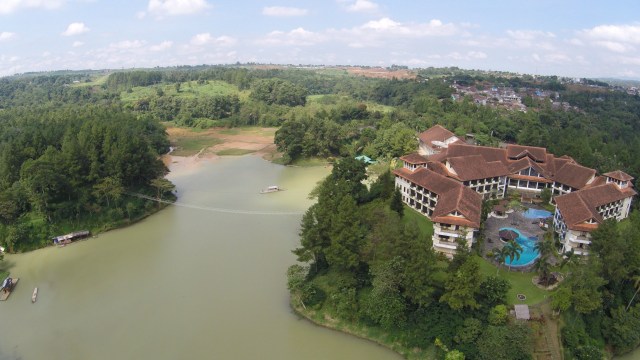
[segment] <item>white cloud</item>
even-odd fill
[[[64,4],[67,0],[0,0],[0,14],[9,14],[14,12],[22,8],[40,8],[48,10],[58,8]]]
[[[118,42],[109,44],[109,48],[117,50],[124,50],[142,48],[140,47],[144,46],[144,41],[134,40],[125,40]]]
[[[360,26],[348,29],[334,30],[327,31],[336,41],[345,42],[352,48],[381,47],[422,38],[437,37],[447,37],[455,35],[462,35],[466,32],[455,24],[449,23],[444,24],[441,20],[433,19],[426,23],[401,23],[385,17],[378,20],[370,21]]]
[[[607,49],[614,52],[623,53],[627,52],[635,49],[631,46],[620,42],[610,41],[595,41],[594,44]]]
[[[514,39],[519,40],[525,40],[530,41],[535,40],[541,38],[556,38],[555,34],[548,32],[532,30],[507,30],[506,32],[508,36]]]
[[[195,35],[190,41],[190,44],[194,46],[214,45],[221,46],[230,46],[236,43],[237,41],[236,39],[228,36],[224,36],[214,37],[209,33],[203,33]]]
[[[197,13],[211,7],[211,5],[204,0],[149,0],[147,8],[148,12],[154,14],[158,17],[180,15],[187,15]]]
[[[370,12],[378,10],[378,4],[374,2],[367,0],[357,0],[346,7],[347,11],[354,12]]]
[[[4,32],[0,32],[0,42],[5,41],[7,41],[11,39],[15,36],[15,33],[11,32],[10,32],[2,31]]]
[[[588,29],[580,31],[579,34],[584,40],[586,42],[594,46],[604,48],[612,52],[621,53],[628,53],[636,50],[636,46],[640,45],[640,25],[601,25]]]
[[[291,46],[310,46],[322,42],[326,40],[326,36],[322,34],[308,31],[301,27],[299,27],[288,32],[278,31],[274,31],[266,35],[266,36],[258,42],[267,45],[284,46],[282,45]]]
[[[75,48],[80,47],[84,45],[84,42],[79,41],[74,41],[71,46]]]
[[[173,46],[173,42],[171,41],[164,41],[156,45],[152,45],[149,49],[151,51],[156,51],[154,52],[163,51],[169,49]]]
[[[384,33],[399,36],[415,37],[438,36],[450,36],[459,33],[459,28],[453,24],[445,24],[441,21],[437,19],[433,19],[426,23],[400,23],[386,17],[379,20],[371,21],[367,22],[354,32],[359,32],[373,30],[378,33]]]
[[[307,15],[308,11],[307,9],[298,8],[292,7],[288,7],[275,6],[271,7],[264,7],[262,13],[262,14],[267,16],[286,17],[291,17],[302,16]]]
[[[80,22],[76,22],[69,24],[67,28],[62,34],[64,36],[73,36],[88,32],[90,30],[84,23]]]
[[[601,25],[590,29],[583,30],[583,34],[587,37],[594,40],[609,41],[633,44],[640,44],[640,25]]]

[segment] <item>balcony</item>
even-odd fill
[[[444,236],[453,237],[457,238],[462,236],[462,234],[458,231],[450,229],[444,229],[438,230],[438,229],[434,227],[434,232],[436,236],[440,235]]]
[[[455,243],[443,241],[434,241],[433,244],[434,247],[444,248],[445,249],[456,250],[457,248],[457,244]]]

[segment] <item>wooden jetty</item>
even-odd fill
[[[6,301],[10,295],[14,290],[19,280],[19,278],[12,278],[13,282],[10,288],[5,291],[6,290],[1,290],[0,293],[0,301]]]

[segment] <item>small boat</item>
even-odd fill
[[[33,291],[32,298],[31,297],[32,303],[35,303],[37,299],[38,289],[38,287],[35,287]]]
[[[266,188],[261,190],[260,193],[262,194],[276,192],[280,191],[284,191],[285,189],[278,187],[280,186],[274,185],[273,186],[269,186]]]

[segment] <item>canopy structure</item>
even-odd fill
[[[498,234],[500,238],[504,239],[508,241],[514,240],[518,238],[519,234],[516,232],[512,230],[511,230],[503,229],[505,230],[500,230]]]

